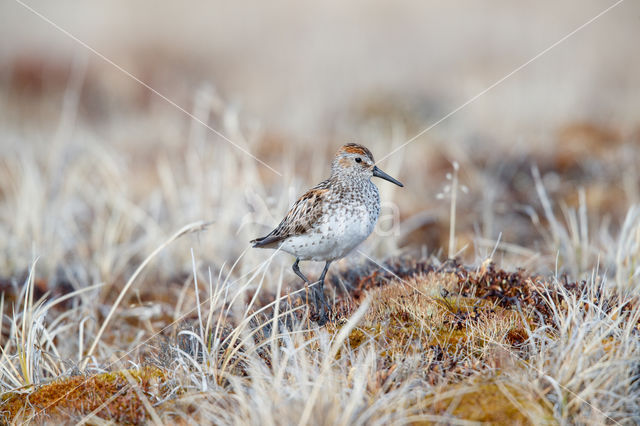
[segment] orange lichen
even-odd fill
[[[140,395],[150,395],[165,377],[165,372],[155,367],[146,367],[139,370],[130,370],[106,373],[89,376],[75,376],[56,380],[50,383],[34,387],[28,392],[10,392],[3,395],[0,404],[0,422],[5,423],[27,421],[60,416],[68,417],[73,416],[82,417],[94,412],[95,416],[123,423],[140,423],[147,418],[147,411]]]

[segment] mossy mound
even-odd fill
[[[548,401],[525,386],[516,388],[513,384],[507,384],[497,380],[488,380],[480,383],[469,383],[453,385],[444,389],[436,396],[428,398],[425,402],[427,406],[426,411],[431,412],[436,415],[450,417],[452,424],[454,419],[491,424],[525,425],[532,424],[555,424],[552,408]]]
[[[528,337],[525,322],[528,317],[489,300],[473,297],[467,297],[450,292],[457,284],[456,276],[452,274],[427,273],[402,281],[395,281],[367,291],[372,303],[364,317],[348,336],[348,342],[351,349],[356,349],[366,343],[376,344],[378,355],[392,363],[409,356],[422,355],[428,358],[454,358],[467,361],[474,359],[481,361],[491,352],[492,346],[503,346],[512,349],[519,347]],[[351,305],[339,307],[346,311],[352,311],[359,303],[344,302]],[[335,333],[342,325],[328,325],[328,331]]]
[[[141,369],[133,369],[99,374],[91,376],[75,376],[59,379],[49,383],[37,386],[23,392],[12,392],[2,395],[0,405],[0,419],[3,424],[39,421],[60,418],[80,418],[90,415],[120,423],[131,424],[141,423],[148,418],[147,406],[142,398],[152,399],[158,395],[166,376],[163,371],[155,367],[146,367]]]

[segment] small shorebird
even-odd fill
[[[384,179],[402,187],[402,183],[383,172],[375,164],[373,156],[369,149],[359,144],[349,143],[339,149],[332,163],[330,177],[304,193],[294,204],[285,217],[275,229],[265,236],[251,241],[254,247],[280,249],[297,257],[292,270],[308,285],[312,284],[301,272],[298,265],[301,260],[322,261],[326,262],[314,292],[314,301],[319,318],[317,323],[322,326],[327,322],[330,308],[325,299],[323,288],[325,276],[332,261],[344,257],[371,234],[379,216],[380,208],[380,199],[377,187],[370,179],[374,176]]]

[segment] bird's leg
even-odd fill
[[[300,270],[298,265],[300,260],[299,258],[296,258],[296,260],[292,267],[293,270],[295,274],[301,278],[305,283],[307,287],[312,283],[304,276]],[[314,289],[312,289],[313,299],[314,297],[314,302],[317,308],[318,303],[317,300],[317,294]]]
[[[300,270],[298,265],[300,260],[299,258],[296,258],[296,260],[292,267],[293,270],[295,274],[299,276],[302,280],[303,279],[306,284],[310,284],[310,281],[304,276]]]
[[[316,303],[316,307],[320,314],[320,318],[318,322],[320,326],[324,325],[327,322],[329,313],[331,312],[331,307],[326,300],[324,294],[324,283],[325,277],[329,268],[331,261],[327,261],[321,275],[319,279],[317,291]],[[321,303],[321,307],[319,306]]]

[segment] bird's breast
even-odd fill
[[[333,212],[327,215],[327,223],[323,226],[327,236],[336,242],[338,250],[343,256],[363,241],[372,233],[378,218],[380,209],[379,200],[377,193],[365,194],[369,197],[360,198],[361,194],[357,194],[351,202],[343,203],[334,206]]]

